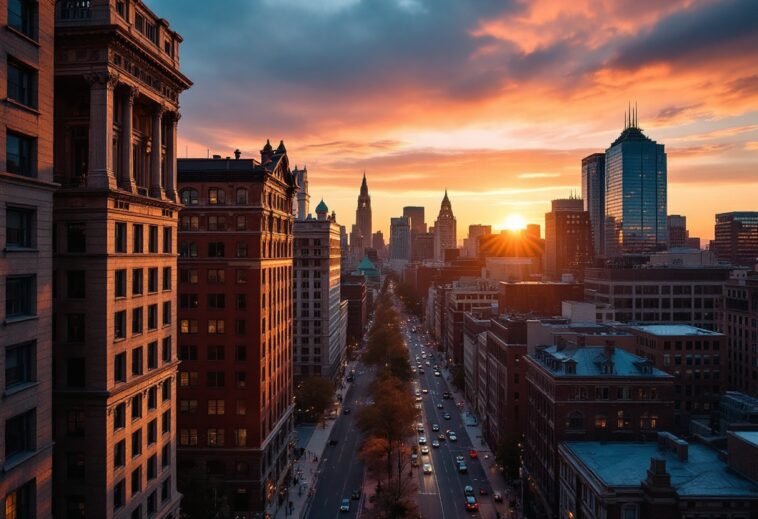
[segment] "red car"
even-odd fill
[[[478,458],[478,452],[472,449],[469,452],[470,458],[474,459]]]

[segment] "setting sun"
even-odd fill
[[[500,228],[504,230],[515,231],[520,230],[526,228],[527,222],[525,218],[519,214],[511,214],[501,223]]]

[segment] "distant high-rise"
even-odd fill
[[[735,265],[754,266],[758,260],[758,211],[743,211],[739,212],[720,213],[716,215],[714,250],[719,260],[727,261]]]
[[[456,229],[457,224],[452,210],[450,201],[446,189],[438,216],[435,222],[434,233],[435,260],[444,262],[445,250],[452,249],[457,247]]]
[[[431,232],[424,232],[416,235],[412,237],[411,257],[413,261],[419,261],[434,259],[434,234]]]
[[[379,256],[383,256],[386,246],[383,234],[381,229],[373,234],[371,243],[373,247],[376,251]]]
[[[356,212],[356,225],[363,240],[362,247],[371,247],[372,229],[372,220],[371,201],[367,185],[366,177],[364,172],[363,178],[360,190]]]
[[[605,152],[605,255],[610,257],[631,253],[646,253],[664,249],[667,243],[667,159],[663,144],[659,144],[644,135],[637,126],[636,109],[630,113],[625,129]]]
[[[295,178],[298,188],[297,196],[295,202],[295,209],[294,213],[297,220],[304,220],[307,218],[310,211],[310,199],[307,167],[300,169],[296,166],[292,172]]]
[[[410,223],[408,218],[404,216],[403,217],[391,218],[390,237],[390,260],[410,260],[411,254],[411,240]]]
[[[584,202],[584,210],[588,211],[592,229],[594,253],[599,256],[604,255],[605,188],[605,153],[595,153],[582,159],[582,194]]]
[[[591,263],[593,248],[590,218],[589,212],[584,210],[584,204],[580,198],[552,200],[552,211],[545,214],[545,274],[552,279],[559,279],[563,273],[573,273],[581,278],[584,267]]]
[[[426,232],[427,226],[425,220],[425,208],[420,206],[407,206],[403,208],[403,216],[409,218],[411,232],[412,236]]]
[[[463,250],[465,256],[472,258],[478,257],[479,253],[479,242],[481,237],[492,234],[492,226],[490,225],[472,224],[474,225],[469,225],[468,237],[464,239]]]
[[[686,216],[678,215],[668,215],[667,219],[668,235],[668,249],[677,248],[682,248],[687,246],[687,241],[688,235],[686,227]]]

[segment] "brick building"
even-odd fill
[[[582,299],[583,285],[579,283],[545,282],[500,282],[499,307],[501,313],[508,313],[531,314],[543,316],[551,316],[560,315],[562,310],[562,301]]]
[[[544,255],[545,273],[548,278],[555,280],[560,280],[563,274],[572,274],[580,280],[583,276],[584,268],[592,263],[594,253],[592,229],[589,212],[584,210],[583,200],[578,198],[552,200],[551,211],[545,214],[545,248]]]
[[[562,441],[636,441],[653,436],[657,431],[670,429],[673,418],[673,377],[653,367],[652,362],[608,344],[602,347],[567,347],[560,344],[556,346],[541,347],[535,352],[526,356],[527,416],[524,456],[524,465],[530,488],[543,508],[550,513],[558,510],[559,481],[558,446]]]
[[[293,222],[292,207],[296,186],[283,142],[275,151],[267,141],[259,160],[239,158],[181,159],[178,164],[180,197],[185,206],[181,213],[179,240],[179,351],[182,362],[179,374],[178,454],[180,471],[191,476],[196,471],[216,479],[215,491],[219,501],[227,504],[232,512],[262,511],[267,503],[274,502],[291,463],[290,446],[293,428],[293,295]]]
[[[148,516],[163,518],[177,517],[181,496],[176,490],[175,446],[176,392],[176,224],[179,207],[175,174],[179,94],[192,84],[179,70],[180,35],[140,1],[93,0],[89,2],[56,2],[55,51],[55,178],[61,185],[54,198],[54,362],[55,445],[54,456],[54,516],[67,517],[130,518]]]
[[[726,334],[728,342],[725,355],[728,367],[728,385],[730,389],[743,392],[752,396],[758,396],[758,277],[754,276],[742,281],[731,281],[726,284],[720,322],[720,330]]]
[[[0,0],[0,99],[0,193],[0,320],[0,389],[3,393],[0,412],[0,517],[49,517],[51,513],[53,431],[52,426],[52,250],[53,163],[53,88],[54,2],[40,2]]]
[[[340,285],[340,296],[343,301],[347,301],[348,305],[347,314],[347,341],[349,344],[356,343],[362,338],[366,328],[370,309],[371,291],[368,287],[364,276],[347,274],[343,276]]]
[[[726,388],[726,372],[721,368],[726,366],[726,339],[723,334],[686,325],[646,325],[629,327],[629,331],[636,337],[636,354],[652,361],[655,367],[671,374],[675,377],[674,390],[674,428],[677,432],[686,433],[692,415],[709,415],[717,409],[720,395]]]
[[[498,293],[496,283],[482,279],[471,279],[464,278],[453,283],[451,289],[445,292],[442,311],[446,313],[444,320],[445,327],[442,331],[442,344],[447,356],[454,364],[463,365],[463,319],[464,313],[475,309],[497,307],[497,299]]]

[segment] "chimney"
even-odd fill
[[[670,476],[667,472],[666,467],[666,460],[654,457],[650,459],[650,466],[647,472],[647,478],[646,483],[654,487],[670,487]]]
[[[235,160],[239,160],[241,156],[241,152],[239,149],[235,149],[234,152]]]
[[[612,340],[606,340],[605,342],[604,351],[605,355],[610,359],[613,355],[615,350],[614,343]]]
[[[556,336],[556,349],[557,351],[561,351],[565,349],[565,338],[559,335],[560,336]]]
[[[688,442],[682,439],[677,439],[675,442],[675,450],[678,458],[680,462],[688,462]]]
[[[221,159],[221,155],[215,154],[211,157],[215,160],[219,160]]]

